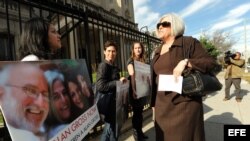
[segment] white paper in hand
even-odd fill
[[[182,88],[183,78],[184,77],[180,76],[176,79],[178,80],[176,83],[175,77],[172,75],[166,75],[160,74],[159,76],[158,91],[172,91],[176,92],[180,94],[182,93]]]

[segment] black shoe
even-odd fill
[[[144,133],[140,132],[136,131],[138,130],[132,129],[133,131],[133,136],[135,141],[146,141],[144,140],[148,139],[148,135],[147,137]]]
[[[134,140],[137,141],[138,141],[139,138],[138,135],[137,131],[134,129],[132,129],[133,133]]]

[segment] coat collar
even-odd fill
[[[104,62],[110,65],[114,66],[115,64],[110,62],[105,59],[104,58]]]
[[[183,45],[182,46],[183,42],[182,44],[183,40],[184,37],[183,36],[179,36],[175,38],[175,40],[172,45],[171,48],[176,47],[182,47]],[[161,44],[159,48],[156,49],[155,54],[155,55],[160,54],[161,49],[163,44]]]

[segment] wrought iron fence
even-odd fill
[[[147,54],[147,59],[150,63],[150,58],[153,48],[159,45],[160,40],[146,33],[140,32],[136,24],[122,17],[118,16],[111,12],[107,11],[100,7],[94,5],[83,0],[8,0],[0,0],[0,61],[19,60],[19,54],[18,50],[20,43],[19,39],[22,32],[22,27],[25,21],[26,21],[32,17],[42,17],[49,21],[57,27],[58,31],[61,35],[61,39],[63,47],[58,51],[57,56],[58,59],[74,59],[85,58],[90,74],[94,74],[96,72],[97,66],[102,60],[104,58],[103,53],[103,45],[105,41],[111,39],[116,41],[119,46],[118,50],[117,63],[122,72],[126,72],[126,60],[129,58],[131,45],[135,40],[140,41],[145,45]],[[94,80],[93,75],[89,75],[92,81]]]
[[[145,33],[138,31],[137,24],[116,15],[111,12],[106,11],[102,8],[86,2],[86,1],[73,0],[69,1],[65,0],[0,0],[0,22],[2,26],[0,28],[0,60],[18,60],[19,55],[18,50],[20,42],[19,39],[22,29],[23,23],[32,17],[42,17],[52,22],[57,28],[61,36],[63,47],[59,52],[58,50],[57,58],[85,58],[90,72],[95,72],[97,64],[100,63],[103,58],[102,49],[104,42],[109,39],[115,40],[119,46],[117,63],[122,70],[126,70],[125,63],[130,53],[130,47],[133,41],[137,40],[142,42],[145,44],[148,56],[148,60],[150,60],[150,55],[153,47],[157,46],[160,41],[156,38]]]

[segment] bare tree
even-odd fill
[[[210,35],[204,31],[202,36],[203,36],[211,41],[212,44],[222,53],[223,53],[228,50],[231,50],[232,46],[236,43],[236,40],[233,38],[232,37],[230,32],[226,32],[222,30],[217,30],[215,31]]]

